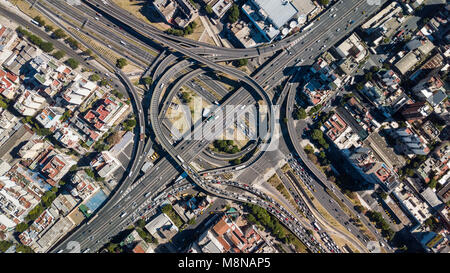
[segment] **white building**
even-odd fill
[[[27,90],[25,90],[21,96],[17,99],[14,105],[14,107],[21,115],[26,116],[33,116],[44,106],[46,99],[40,95],[35,91]]]

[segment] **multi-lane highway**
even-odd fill
[[[330,46],[347,34],[350,29],[343,31],[348,20],[363,20],[360,11],[365,10],[367,15],[379,8],[368,5],[367,1],[341,1],[336,4],[332,12],[338,15],[335,20],[330,16],[323,15],[321,21],[316,21],[313,27],[308,31],[294,35],[288,39],[279,43],[274,46],[247,50],[227,49],[219,48],[191,41],[185,41],[184,38],[174,37],[149,27],[144,23],[138,22],[124,11],[104,6],[103,1],[92,1],[100,9],[109,14],[113,19],[158,42],[212,69],[225,73],[246,83],[249,89],[265,99],[270,108],[272,104],[270,98],[264,89],[269,90],[275,86],[286,74],[286,68],[301,63],[307,64],[324,50],[320,40],[327,41],[326,47]],[[185,162],[189,162],[202,151],[209,142],[204,140],[184,140],[174,147],[166,141],[163,131],[154,126],[156,138],[171,155],[172,159],[162,159],[125,196],[120,196],[120,203],[110,201],[98,214],[97,218],[88,225],[82,226],[53,251],[58,251],[65,248],[65,244],[71,240],[77,241],[92,250],[99,248],[104,240],[115,234],[123,228],[123,223],[127,221],[128,217],[119,217],[125,212],[132,212],[135,206],[143,203],[148,199],[144,195],[148,192],[158,192],[178,175],[181,169],[178,167],[189,170],[189,165],[183,166]],[[268,53],[272,53],[282,48],[288,48],[270,63],[258,71],[254,78],[234,69],[216,64],[213,58],[200,56],[198,52],[203,50],[203,54],[219,55],[228,59],[257,56]],[[235,91],[224,104],[237,105],[244,105],[250,102],[248,91]],[[206,190],[215,194],[227,198],[231,197],[222,194],[207,183],[199,179],[193,171],[193,179]],[[150,108],[151,120],[158,122],[158,109],[158,103]],[[138,164],[134,164],[129,174],[131,181],[137,174]],[[220,119],[216,119],[205,126],[215,125],[224,122]],[[162,94],[160,85],[156,84],[154,93]],[[136,153],[138,163],[142,163],[141,153]],[[191,49],[185,48],[186,43],[197,48]],[[236,108],[236,113],[241,108]]]

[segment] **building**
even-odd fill
[[[153,4],[160,15],[164,18],[167,23],[171,24],[175,24],[180,27],[183,28],[193,21],[198,17],[198,10],[190,1],[186,0],[154,0]]]
[[[435,149],[425,161],[421,164],[417,170],[417,172],[422,179],[427,183],[433,178],[439,181],[439,177],[440,179],[449,170],[450,166],[449,158],[450,156],[450,145],[447,141]]]
[[[35,158],[39,155],[43,153],[50,145],[48,142],[46,142],[44,138],[36,135],[33,135],[33,136],[26,144],[21,147],[18,153],[21,158],[25,160],[30,160],[34,161]]]
[[[82,138],[78,132],[72,126],[67,123],[64,123],[63,125],[56,130],[53,136],[53,137],[67,148],[75,148],[79,146],[80,145],[80,141]]]
[[[349,56],[353,57],[356,62],[359,63],[367,56],[368,52],[363,42],[358,36],[355,32],[350,37],[345,40],[335,48],[337,53],[343,58],[348,58]]]
[[[13,132],[15,132],[18,128],[18,126],[21,126],[19,122],[19,119],[6,109],[0,108],[0,146],[4,143],[9,139]]]
[[[23,221],[25,217],[31,209],[41,201],[41,196],[52,187],[39,172],[32,171],[20,164],[16,164],[6,173],[2,176],[0,176],[0,209],[2,213],[0,216],[0,223],[10,228]]]
[[[247,253],[252,252],[257,248],[256,246],[260,243],[261,237],[256,231],[255,226],[245,226],[243,230],[225,214],[214,226],[200,235],[198,240],[192,245],[190,252],[215,253]]]
[[[415,102],[417,103],[407,104],[403,106],[400,113],[405,119],[406,120],[410,122],[419,120],[423,120],[425,118],[430,114],[431,114],[432,110],[425,102]]]
[[[117,160],[111,153],[107,151],[104,151],[100,153],[90,162],[90,166],[94,168],[97,172],[99,176],[105,178],[111,176],[121,165],[120,161]]]
[[[233,3],[233,1],[231,0],[219,0],[211,7],[215,15],[220,19],[231,7]]]
[[[427,101],[431,106],[435,107],[444,101],[447,97],[445,83],[441,80],[439,76],[432,73],[423,79],[416,85],[412,89],[415,95],[422,99]]]
[[[122,241],[121,246],[122,244],[132,250],[131,251],[131,252],[136,253],[154,253],[154,249],[153,248],[149,243],[145,242],[135,229]]]
[[[398,128],[389,130],[389,134],[395,139],[396,143],[396,148],[402,153],[408,155],[427,155],[430,149],[426,145],[424,139],[416,134],[409,128]]]
[[[76,165],[77,162],[67,155],[63,154],[57,154],[52,152],[40,161],[40,172],[47,178],[47,182],[53,186],[56,186],[56,183],[69,171],[72,166]]]
[[[83,120],[85,121],[98,131],[104,132],[111,128],[115,121],[122,116],[123,113],[129,108],[126,104],[112,96],[106,96],[95,103],[95,106],[91,109],[83,116]]]
[[[242,6],[242,10],[264,37],[267,42],[271,42],[281,33],[286,36],[289,32],[289,27],[284,26],[291,20],[293,28],[298,25],[297,18],[293,18],[298,12],[297,8],[290,1],[278,0],[249,0]]]
[[[88,175],[85,170],[81,170],[76,172],[76,174],[72,176],[71,181],[74,186],[75,186],[70,192],[72,196],[80,198],[83,200],[85,200],[89,198],[100,189],[94,178]]]
[[[18,87],[19,81],[19,80],[18,76],[14,75],[13,73],[4,71],[5,70],[0,69],[0,94],[4,96],[6,98],[11,100],[12,99],[16,96],[16,91]]]
[[[151,235],[157,239],[159,243],[162,243],[167,242],[179,231],[178,228],[168,216],[164,213],[160,213],[145,226],[145,228]]]
[[[67,87],[62,95],[62,98],[68,103],[74,105],[79,105],[97,88],[97,84],[94,82],[83,79],[81,75],[77,75],[74,79]]]
[[[54,107],[48,106],[42,110],[40,114],[39,114],[35,117],[36,121],[40,124],[45,128],[49,129],[53,132],[60,127],[62,117],[65,111],[65,109],[60,107]]]
[[[359,141],[359,136],[352,131],[351,127],[347,125],[343,119],[335,112],[323,125],[325,128],[325,133],[328,137],[340,150],[347,149],[353,146],[358,146],[357,142]]]
[[[14,74],[16,75],[20,75],[21,70],[24,65],[39,54],[40,50],[39,50],[35,47],[28,44],[28,43],[24,41],[19,44],[10,56],[4,61],[3,66],[8,70]]]
[[[14,107],[21,115],[26,116],[34,116],[39,110],[43,108],[46,102],[45,98],[40,95],[35,91],[27,90],[25,90],[16,101],[14,105]]]

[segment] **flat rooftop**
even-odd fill
[[[277,28],[281,27],[289,21],[293,16],[297,14],[298,11],[290,1],[282,0],[252,0],[263,10],[259,12],[267,16],[273,23]]]

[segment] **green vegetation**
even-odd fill
[[[76,60],[72,58],[68,58],[70,59],[67,59],[65,63],[70,67],[70,68],[75,69],[79,66],[79,62]]]
[[[145,77],[141,78],[141,83],[146,85],[149,88],[152,84],[153,82],[152,77]]]
[[[319,129],[314,129],[311,134],[311,138],[316,141],[319,145],[325,149],[328,149],[329,147],[329,145],[326,141],[323,136],[323,132]]]
[[[67,121],[70,117],[72,112],[70,110],[66,110],[63,114],[60,119],[62,122]]]
[[[3,253],[13,245],[13,243],[9,241],[0,241],[0,252]]]
[[[100,80],[100,76],[97,74],[93,74],[89,76],[89,80],[92,81],[99,81]]]
[[[45,20],[44,20],[39,16],[35,16],[37,17],[32,18],[39,23],[39,26],[44,26],[45,24]]]
[[[135,127],[137,123],[134,117],[127,119],[123,124],[125,132],[126,131],[130,131]]]
[[[145,242],[150,243],[157,244],[158,242],[156,238],[152,236],[149,232],[145,231],[143,228],[139,227],[137,227],[136,230],[139,235]],[[145,225],[145,222],[144,223]]]
[[[320,104],[314,106],[309,110],[308,115],[308,116],[312,116],[313,115],[321,109],[322,105]]]
[[[124,58],[120,58],[118,59],[117,59],[116,63],[116,67],[120,68],[121,69],[127,65],[127,60]]]
[[[235,154],[239,152],[240,150],[237,145],[235,145],[233,140],[215,140],[213,143],[215,149],[213,150],[231,154]]]
[[[43,128],[31,117],[27,116],[22,119],[22,122],[25,124],[29,124],[31,128],[34,132],[40,136],[48,136],[52,134],[51,130],[47,129],[48,128]]]
[[[45,27],[45,31],[48,32],[50,32],[54,29],[53,26],[49,25],[46,25]]]
[[[119,90],[113,89],[111,92],[113,95],[120,99],[124,98],[123,97],[123,94],[118,91]]]
[[[245,204],[246,208],[249,212],[246,217],[248,222],[255,225],[265,227],[266,231],[270,231],[276,238],[286,243],[293,243],[296,247],[297,251],[302,251],[300,250],[306,251],[306,248],[301,243],[294,235],[281,225],[277,218],[271,215],[264,209],[258,206],[251,204]]]
[[[172,206],[173,205],[168,204],[161,208],[161,211],[167,215],[175,224],[179,229],[183,224],[183,222],[181,218],[177,215]]]
[[[183,29],[179,29],[171,28],[166,30],[166,33],[177,36],[186,36],[193,33],[196,27],[197,27],[197,23],[194,21],[189,24]]]
[[[17,224],[15,228],[15,230],[17,233],[21,233],[27,229],[28,228],[28,224],[24,222],[20,222],[22,223]]]
[[[6,98],[5,98],[2,96],[0,96],[0,107],[4,109],[7,109],[10,103],[10,100]]]
[[[205,7],[205,10],[208,15],[210,15],[214,12],[213,11],[210,5],[208,3]]]
[[[59,39],[67,37],[67,35],[63,30],[58,28],[59,29],[57,29],[53,32],[51,36],[54,38]]]
[[[238,62],[238,66],[241,67],[246,66],[248,63],[248,59],[239,59]]]
[[[182,96],[182,100],[185,102],[183,103],[187,103],[191,102],[192,99],[189,93],[187,92],[182,92],[181,94]]]
[[[56,52],[52,54],[52,56],[59,60],[65,56],[65,52],[60,50],[56,51]]]
[[[231,23],[233,23],[237,22],[240,16],[240,11],[238,5],[235,4],[234,3],[228,12],[228,21]]]
[[[74,49],[78,49],[80,47],[80,43],[78,41],[71,37],[67,37],[64,41],[68,44]]]
[[[320,0],[320,4],[324,6],[328,5],[329,4],[329,0]]]
[[[306,113],[305,109],[301,108],[298,108],[294,113],[294,119],[296,120],[305,119],[307,117],[307,113]]]
[[[239,158],[237,158],[229,162],[232,163],[230,164],[237,165],[241,164],[241,159]]]
[[[26,37],[27,37],[30,42],[38,47],[45,52],[51,52],[54,48],[52,43],[50,42],[45,42],[39,37],[26,30],[19,26],[16,30],[17,32]]]
[[[366,214],[369,219],[376,224],[376,227],[382,229],[382,234],[384,238],[385,236],[388,240],[392,240],[395,234],[395,232],[391,229],[389,225],[382,216],[381,213],[374,211],[367,211],[367,213]]]

